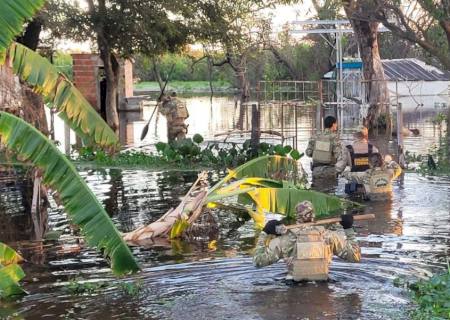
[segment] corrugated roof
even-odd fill
[[[385,76],[388,80],[399,81],[403,80],[414,81],[450,81],[450,72],[443,71],[433,66],[427,64],[420,60],[416,59],[396,59],[392,60],[381,60],[384,68]]]

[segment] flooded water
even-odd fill
[[[374,221],[357,223],[355,227],[362,250],[362,261],[358,264],[346,263],[336,258],[330,267],[330,282],[289,286],[283,282],[287,267],[282,262],[260,269],[253,268],[251,254],[256,240],[252,221],[239,222],[231,213],[219,211],[221,230],[216,247],[210,248],[205,244],[163,243],[148,248],[136,247],[132,249],[143,269],[139,274],[123,279],[113,278],[106,262],[100,255],[82,245],[62,210],[50,198],[49,229],[62,231],[61,241],[40,243],[25,241],[27,232],[32,229],[32,224],[24,213],[26,207],[21,196],[28,189],[22,181],[0,181],[0,241],[5,241],[21,251],[28,261],[24,266],[27,276],[23,284],[30,294],[14,301],[0,303],[0,318],[23,319],[248,319],[408,319],[407,311],[412,307],[406,291],[394,286],[394,278],[416,279],[443,268],[450,245],[450,178],[426,178],[414,173],[406,173],[394,186],[392,201],[367,203],[364,212],[377,214]],[[196,178],[196,172],[182,171],[161,172],[138,170],[101,169],[80,171],[82,176],[103,204],[120,230],[125,232],[155,220],[171,207],[176,206]],[[208,139],[214,139],[214,133],[233,129],[240,125],[231,100],[214,100],[219,106],[210,107],[208,97],[204,104],[193,101],[190,108],[192,127],[197,120],[199,131]],[[434,113],[424,114],[422,119],[405,117],[405,125],[420,129],[421,136],[405,138],[406,149],[424,153],[431,143],[437,141],[439,134],[429,121]],[[314,112],[306,110],[296,114],[298,141],[298,149],[303,150],[314,126]],[[105,284],[93,293],[73,294],[67,289],[71,280]],[[127,294],[121,287],[123,282],[139,283],[143,288],[135,295]],[[265,120],[265,126],[281,130],[276,120],[284,117],[291,118],[293,113],[287,109],[279,112],[272,125]],[[210,176],[211,184],[218,180],[220,173],[212,172]],[[340,181],[335,193],[342,194],[344,181]],[[147,144],[160,135],[162,130],[141,144]],[[146,124],[137,119],[134,130],[140,134],[138,126]],[[309,172],[309,160],[305,157],[301,162]],[[130,137],[129,145],[141,143]],[[191,111],[195,104],[198,114]]]

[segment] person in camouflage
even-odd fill
[[[352,227],[353,223],[353,215],[342,215],[341,224],[343,228],[334,231],[328,230],[321,226],[309,226],[294,228],[289,230],[279,221],[274,220],[268,221],[258,239],[253,258],[253,262],[256,267],[263,267],[275,263],[281,259],[286,261],[288,269],[286,280],[302,281],[305,280],[326,280],[328,277],[328,267],[332,259],[332,255],[335,255],[350,262],[359,262],[361,258],[360,248],[355,239],[355,233]],[[296,206],[297,216],[297,223],[305,223],[314,221],[314,210],[311,202],[307,201],[303,201]],[[305,236],[309,239],[305,241]]]
[[[185,138],[188,130],[188,125],[185,124],[185,120],[189,117],[189,114],[185,103],[177,98],[175,91],[169,96],[163,96],[159,110],[161,114],[165,116],[167,120],[168,141],[171,142],[175,140],[180,140]]]
[[[324,121],[325,130],[311,138],[305,151],[305,154],[313,159],[312,164],[312,172],[313,184],[319,187],[320,190],[325,190],[332,186],[330,184],[336,185],[336,176],[346,168],[346,157],[341,143],[337,134],[337,120],[332,116],[327,116]]]
[[[401,168],[388,154],[384,161],[380,153],[374,153],[369,156],[369,169],[364,172],[355,172],[343,171],[342,176],[351,182],[354,182],[363,185],[366,198],[370,200],[385,200],[390,198],[392,193],[392,180],[396,179],[402,172]]]

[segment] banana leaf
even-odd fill
[[[72,83],[63,75],[45,58],[21,44],[13,43],[8,50],[7,61],[12,67],[14,73],[33,88],[33,91],[43,96],[48,106],[55,108],[59,116],[82,138],[85,145],[97,145],[112,151],[118,149],[119,143],[117,136],[107,124]]]
[[[214,192],[219,188],[233,179],[238,180],[238,179],[254,177],[265,178],[281,181],[284,180],[288,180],[295,184],[300,182],[302,177],[299,176],[298,164],[297,161],[291,158],[275,155],[265,155],[249,161],[245,163],[233,170],[229,170],[229,173],[221,180],[209,190],[210,194]]]
[[[4,267],[0,266],[0,296],[2,298],[26,293],[20,286],[18,283],[21,279],[25,277],[25,274],[20,266],[16,264],[11,264]]]
[[[85,182],[78,174],[73,164],[41,133],[23,120],[4,112],[0,112],[0,140],[10,150],[18,154],[20,158],[31,163],[43,172],[43,183],[57,191],[68,215],[75,224],[79,225],[89,245],[103,251],[111,260],[111,268],[115,274],[122,274],[137,271],[139,268],[131,252],[106,212]]]
[[[316,216],[318,218],[324,218],[335,214],[347,207],[355,204],[350,201],[334,196],[311,190],[306,190],[291,188],[258,188],[247,193],[258,209],[285,215],[290,218],[296,217],[295,207],[299,202],[307,200],[311,201],[314,207]]]
[[[16,36],[22,32],[25,20],[32,18],[35,13],[45,4],[45,0],[2,0],[0,3],[0,26],[1,24],[0,33],[0,65],[4,59],[6,50],[10,45]]]
[[[0,242],[0,264],[5,266],[11,264],[19,263],[19,262],[23,261],[23,259],[21,255],[16,252],[16,251],[5,244]]]

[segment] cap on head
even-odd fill
[[[314,221],[315,216],[314,212],[314,208],[311,202],[309,201],[304,201],[299,203],[298,203],[295,208],[296,209],[297,217],[297,223],[305,223]]]

